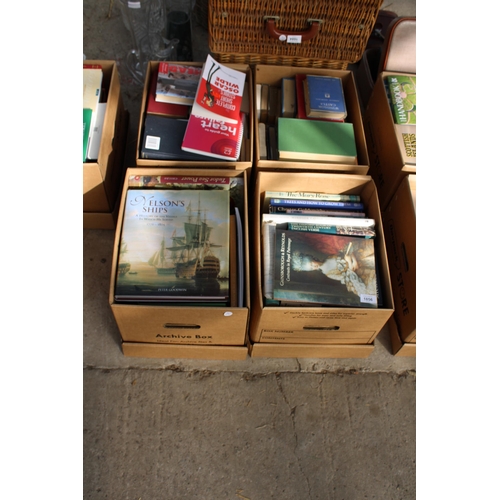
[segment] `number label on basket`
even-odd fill
[[[285,41],[285,38],[287,43],[293,43],[298,44],[302,43],[302,36],[300,35],[289,35],[285,37],[285,35],[281,35],[280,38],[281,41]]]

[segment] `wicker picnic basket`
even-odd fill
[[[264,64],[326,68],[346,70],[349,63],[357,62],[362,56],[384,0],[208,0],[209,10],[208,14],[209,48],[216,59],[223,63]]]

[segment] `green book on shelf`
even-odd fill
[[[357,152],[353,125],[348,123],[279,117],[278,122],[278,160],[290,161],[321,162],[341,163],[357,165]]]
[[[87,154],[89,139],[90,132],[91,130],[91,126],[92,110],[87,108],[83,108],[83,162],[85,162],[87,158]]]
[[[408,75],[388,75],[385,79],[389,99],[395,124],[411,124],[416,125],[416,76]]]

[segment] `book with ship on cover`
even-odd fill
[[[230,213],[229,190],[185,190],[129,189],[126,196],[116,273],[115,300],[119,302],[145,302],[192,303],[197,301],[227,304],[229,299],[229,261]]]
[[[345,236],[285,230],[278,229],[276,233],[274,271],[273,299],[290,302],[308,302],[322,305],[373,308],[378,306],[377,276],[376,269],[374,240],[352,236]]]

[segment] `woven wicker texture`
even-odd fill
[[[356,62],[361,58],[384,0],[240,0],[209,0],[208,25],[210,50],[219,61],[225,63],[265,64],[346,69],[348,64]],[[277,16],[275,23],[278,30],[301,34],[311,26],[310,19],[321,19],[318,34],[312,39],[302,43],[287,43],[271,37],[267,32],[264,16]]]

